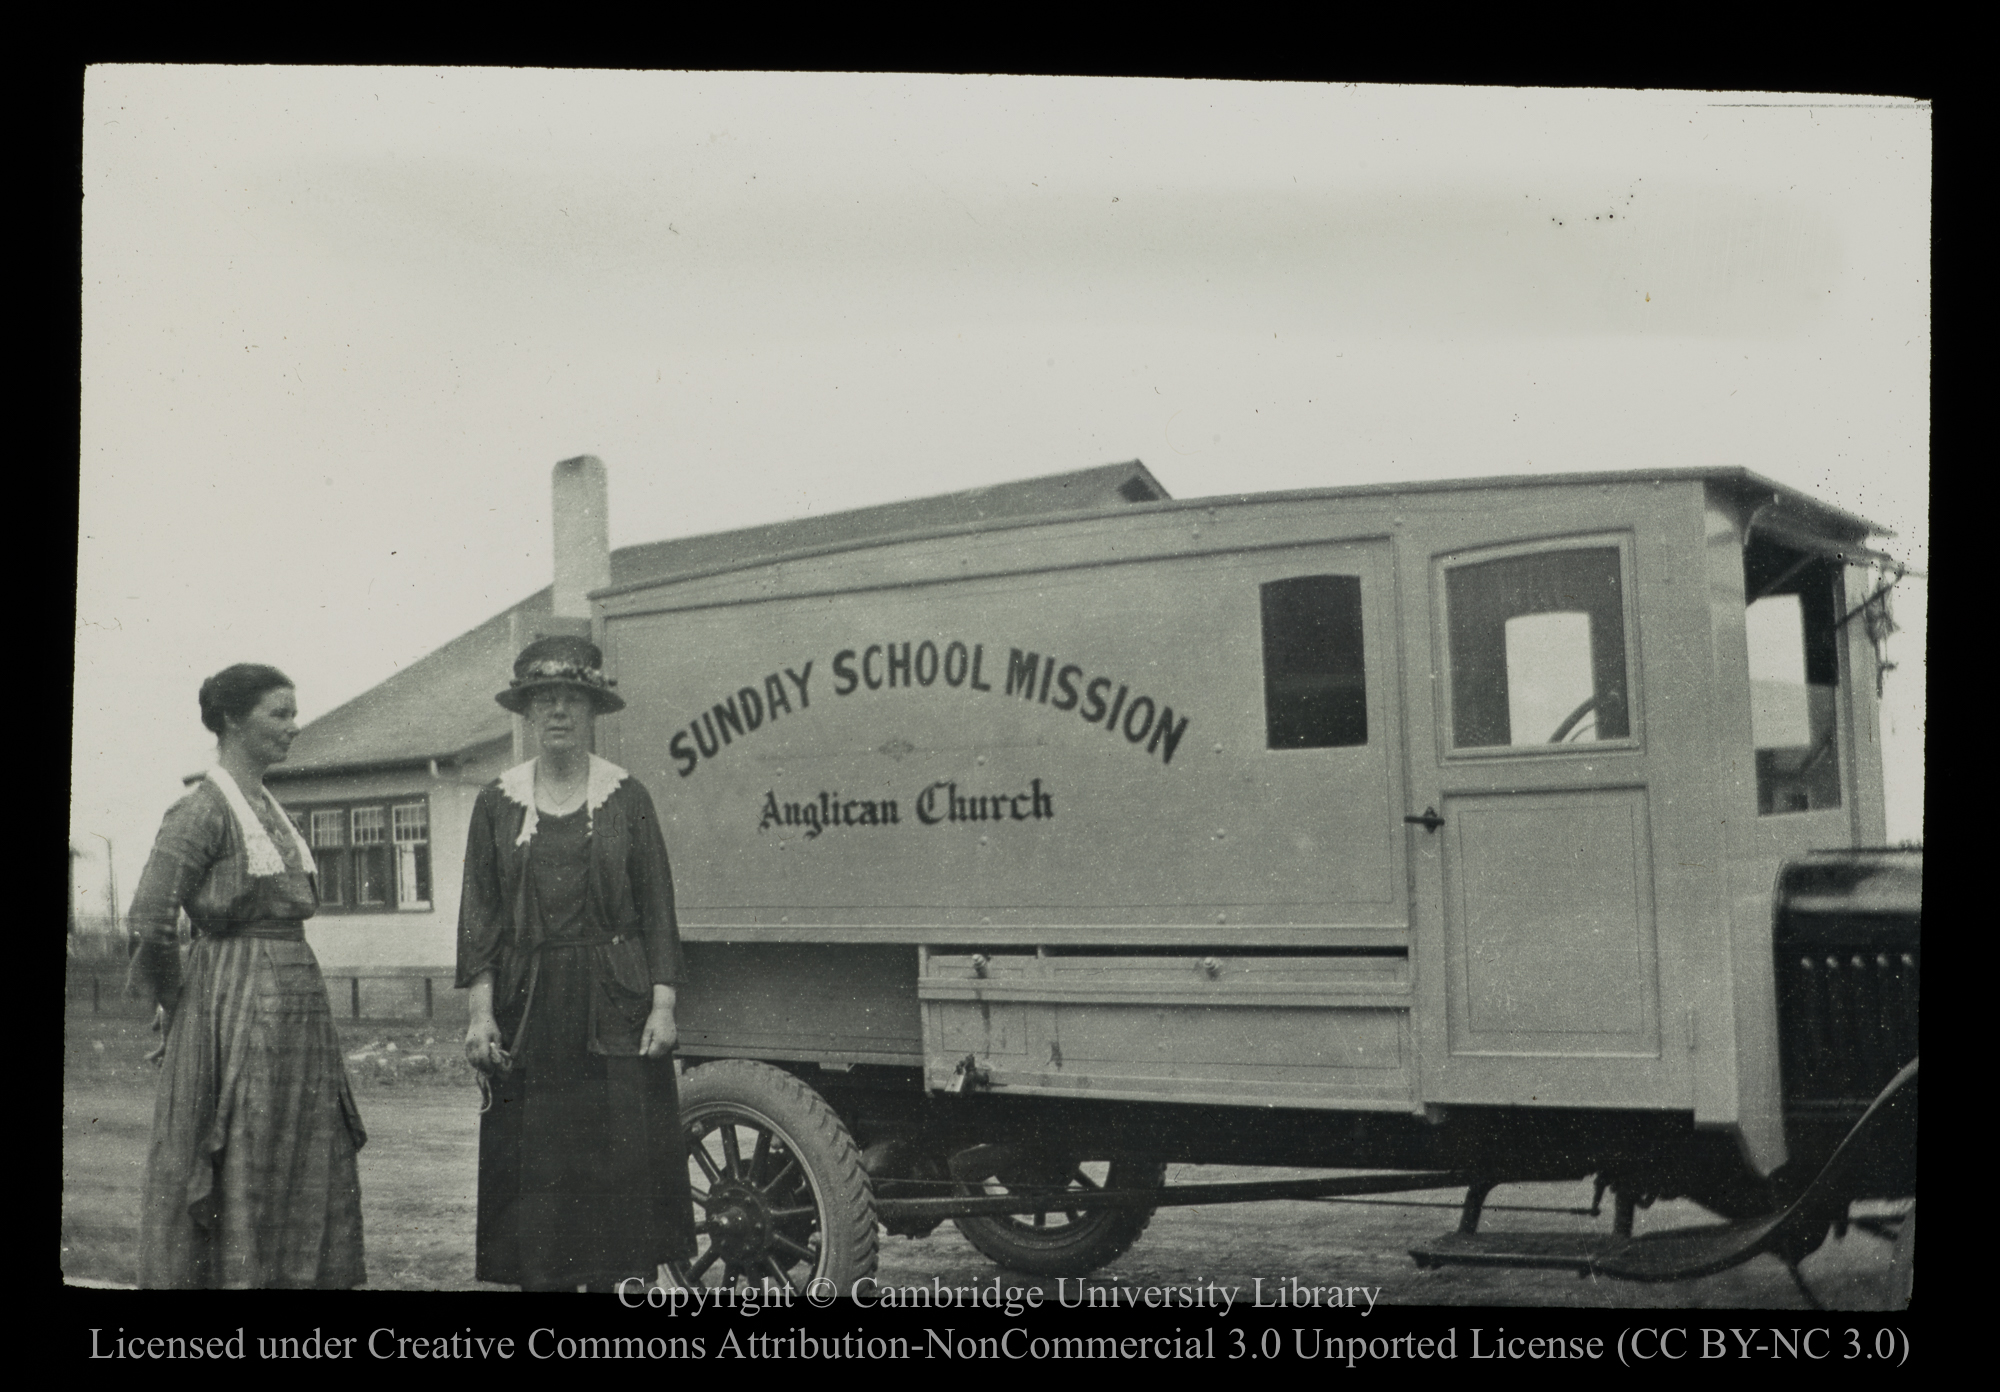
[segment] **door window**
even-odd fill
[[[1445,569],[1451,682],[1452,744],[1458,748],[1542,746],[1631,738],[1631,723],[1620,549],[1614,545],[1510,556]]]

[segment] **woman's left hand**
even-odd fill
[[[160,1042],[144,1056],[146,1062],[152,1063],[156,1068],[162,1066],[168,1038],[172,1028],[173,1016],[164,1003],[157,1004],[152,1030],[160,1035]]]
[[[640,1053],[644,1058],[663,1058],[675,1048],[678,1038],[673,1006],[656,1003],[649,1014],[643,1029],[640,1042]]]

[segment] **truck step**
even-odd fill
[[[1546,1232],[1495,1232],[1465,1233],[1452,1231],[1410,1250],[1419,1267],[1427,1268],[1451,1265],[1572,1270],[1580,1276],[1589,1275],[1605,1257],[1630,1241],[1613,1235]]]
[[[1828,1221],[1828,1213],[1845,1213],[1855,1186],[1855,1176],[1874,1148],[1892,1144],[1913,1149],[1917,1109],[1918,1060],[1910,1060],[1876,1098],[1809,1186],[1782,1210],[1725,1224],[1666,1230],[1633,1238],[1593,1234],[1525,1233],[1449,1233],[1410,1252],[1420,1267],[1460,1265],[1555,1268],[1642,1282],[1680,1281],[1711,1275],[1783,1246],[1788,1233],[1797,1237]]]
[[[1663,1231],[1634,1238],[1611,1235],[1539,1232],[1475,1233],[1450,1232],[1410,1252],[1420,1267],[1451,1265],[1574,1270],[1579,1275],[1597,1275],[1644,1282],[1684,1280],[1724,1270],[1770,1248],[1792,1210],[1732,1223]]]

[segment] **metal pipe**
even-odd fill
[[[1159,1189],[1037,1192],[910,1199],[878,1198],[875,1202],[877,1218],[883,1221],[924,1218],[1093,1211],[1108,1209],[1146,1209],[1377,1193],[1393,1193],[1466,1186],[1470,1178],[1450,1172],[1413,1172],[1409,1173],[1376,1173],[1307,1180],[1235,1182],[1172,1186]]]
[[[595,456],[583,455],[558,462],[552,472],[553,566],[552,613],[559,618],[591,618],[589,594],[610,584],[608,532],[608,488],[605,464]]]

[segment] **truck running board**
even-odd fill
[[[1423,1268],[1451,1265],[1574,1270],[1579,1276],[1603,1276],[1651,1282],[1691,1279],[1733,1267],[1769,1248],[1789,1211],[1740,1223],[1677,1230],[1635,1238],[1608,1235],[1542,1232],[1447,1234],[1410,1252]]]
[[[1581,1275],[1599,1275],[1647,1283],[1693,1279],[1732,1268],[1777,1245],[1796,1230],[1829,1221],[1827,1214],[1846,1212],[1853,1172],[1866,1161],[1868,1147],[1893,1140],[1893,1130],[1906,1126],[1913,1137],[1916,1117],[1918,1062],[1912,1059],[1881,1092],[1810,1185],[1790,1205],[1770,1214],[1726,1224],[1664,1231],[1634,1238],[1592,1234],[1535,1233],[1449,1233],[1410,1252],[1420,1267],[1459,1265],[1570,1269]]]

